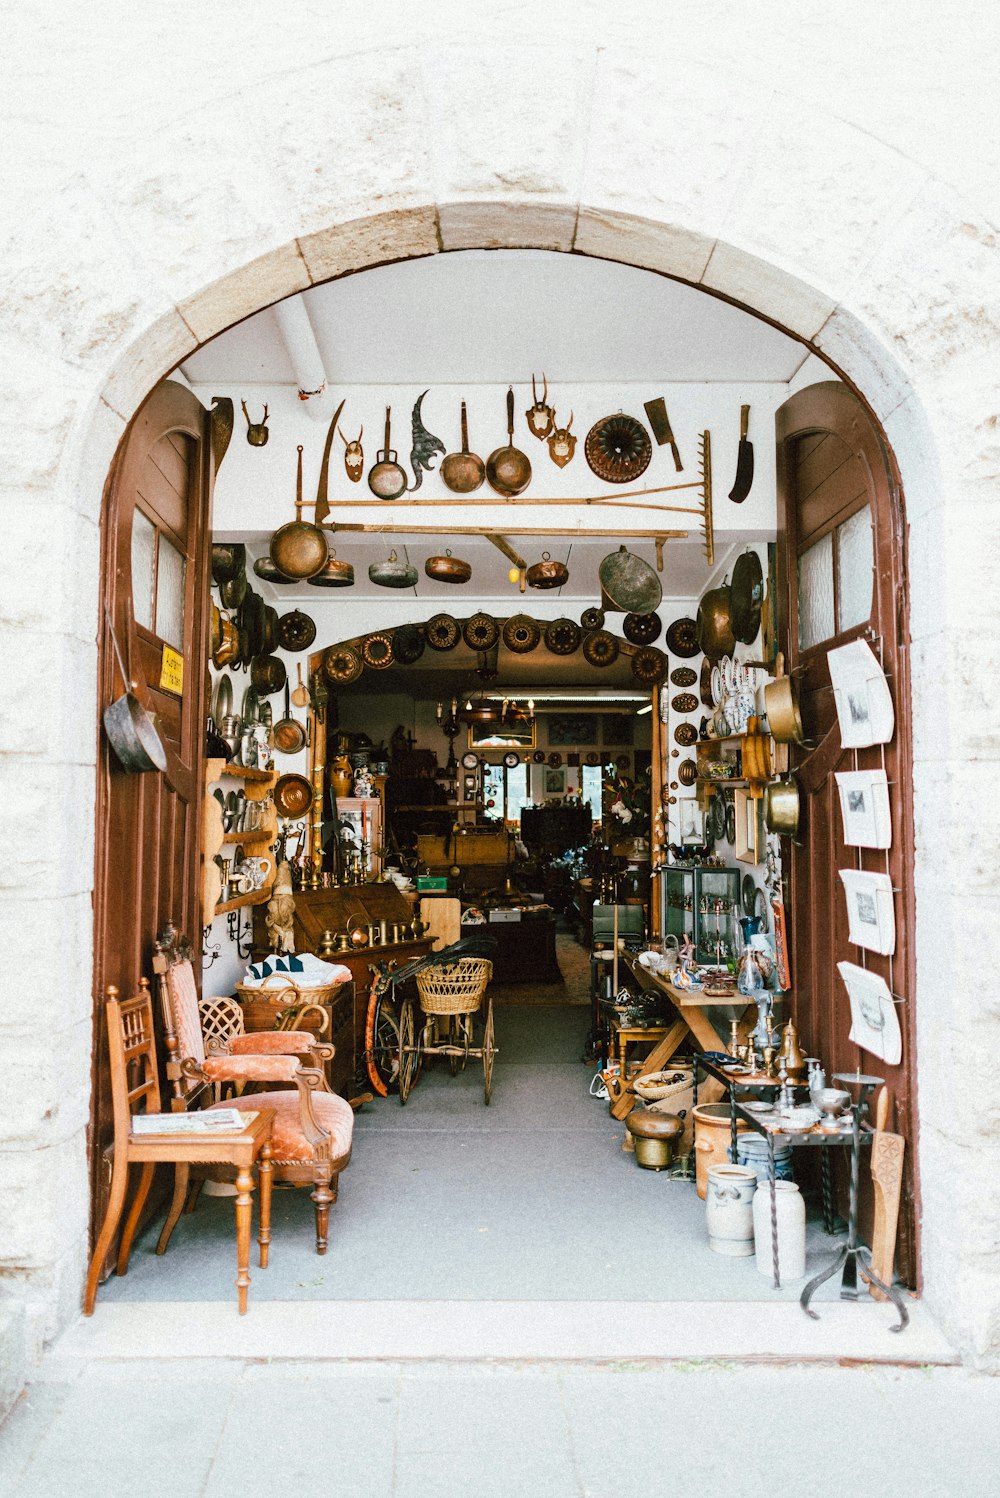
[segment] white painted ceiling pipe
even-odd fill
[[[322,358],[305,303],[301,297],[294,296],[276,304],[273,310],[292,366],[300,398],[311,416],[320,417],[324,414],[326,404],[327,378]]]

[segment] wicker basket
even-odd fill
[[[456,1014],[471,1013],[478,1009],[487,986],[492,976],[492,962],[481,958],[463,958],[452,964],[425,969],[415,975],[422,1010],[428,1014]]]
[[[636,1094],[648,1103],[655,1103],[690,1089],[692,1085],[693,1072],[691,1067],[677,1066],[664,1071],[649,1073],[637,1078],[632,1085]],[[665,1079],[681,1074],[679,1081],[669,1082]]]
[[[295,1028],[297,1013],[307,1006],[324,1008],[329,1005],[338,985],[299,986],[292,981],[279,987],[248,987],[243,984],[236,984],[236,993],[242,1006],[246,1031],[253,1032]]]

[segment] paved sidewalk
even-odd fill
[[[960,1492],[963,1498],[995,1498],[1000,1491],[1000,1381],[953,1368],[779,1367],[697,1364],[279,1363],[227,1360],[88,1361],[57,1358],[46,1363],[0,1432],[0,1498],[114,1498],[118,1493],[165,1491],[173,1498],[252,1498],[264,1492],[324,1492],[348,1498],[620,1498],[625,1490],[660,1497],[730,1489],[741,1498],[776,1498],[789,1492],[859,1490],[891,1498],[938,1498]]]

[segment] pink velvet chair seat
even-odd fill
[[[300,1100],[298,1090],[265,1092],[236,1098],[227,1103],[212,1106],[230,1107],[245,1111],[255,1111],[263,1107],[276,1110],[272,1140],[272,1158],[275,1166],[282,1164],[310,1164],[315,1158],[312,1147],[301,1126]],[[335,1172],[344,1169],[350,1157],[352,1143],[354,1115],[348,1102],[336,1094],[317,1091],[309,1098],[317,1123],[330,1134],[329,1158]]]

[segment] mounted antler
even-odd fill
[[[241,400],[241,406],[248,426],[247,440],[250,445],[261,447],[267,443],[269,435],[267,424],[269,406],[265,402],[263,416],[259,423],[252,422],[245,400]]]
[[[576,437],[571,435],[570,429],[572,425],[574,413],[572,411],[568,422],[564,428],[555,427],[553,411],[553,429],[547,443],[551,460],[561,468],[566,466],[572,459],[577,441]]]
[[[525,413],[529,430],[540,440],[544,440],[553,429],[555,413],[553,409],[547,405],[547,379],[543,372],[543,394],[540,401],[538,397],[535,376],[532,375],[533,404]]]
[[[364,456],[361,442],[363,435],[363,424],[357,439],[348,440],[338,426],[338,433],[345,446],[344,462],[347,475],[352,482],[358,482],[362,475],[364,463]]]

